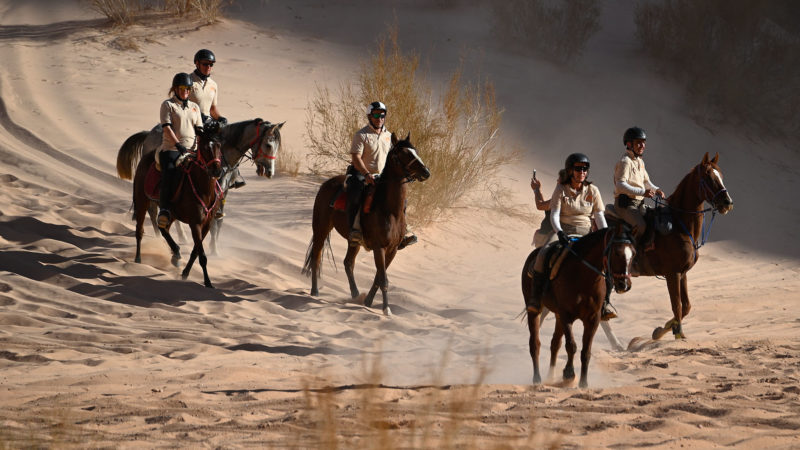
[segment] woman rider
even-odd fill
[[[559,179],[550,201],[550,215],[552,227],[562,245],[569,245],[569,236],[583,236],[592,231],[592,218],[598,229],[606,228],[607,224],[604,215],[604,206],[599,189],[587,180],[590,163],[589,158],[581,153],[573,153],[566,158],[564,170],[559,172]],[[547,249],[542,249],[538,254],[534,263],[533,280],[533,286],[530,298],[526,298],[527,311],[538,315],[541,309],[541,299],[545,285],[547,281],[544,272],[544,262]],[[603,309],[603,320],[607,320],[616,316],[610,304],[604,302]]]
[[[199,106],[188,99],[192,83],[191,75],[184,73],[178,73],[173,77],[172,86],[167,94],[171,96],[161,104],[160,113],[160,121],[163,129],[162,143],[155,156],[160,164],[162,175],[159,204],[158,227],[165,229],[171,222],[171,202],[179,177],[176,169],[180,158],[195,147],[195,127],[202,128],[202,122]]]

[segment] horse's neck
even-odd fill
[[[405,201],[407,193],[407,189],[405,183],[400,179],[389,174],[383,175],[382,173],[381,179],[385,181],[381,184],[377,195],[381,195],[382,204],[387,211],[391,213],[402,213],[405,206]]]
[[[696,176],[696,170],[693,170],[681,181],[673,194],[669,197],[668,202],[669,206],[672,207],[673,214],[677,216],[687,227],[693,236],[697,238],[701,231],[703,217],[701,213],[704,200],[699,197],[699,188],[697,187],[698,181],[692,182]],[[679,226],[676,231],[681,232],[683,231]]]
[[[605,232],[595,232],[583,238],[580,247],[575,250],[581,257],[589,263],[595,265],[600,265],[602,262],[602,258],[604,250]]]

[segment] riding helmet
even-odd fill
[[[206,49],[198,50],[194,56],[194,62],[196,63],[199,61],[205,61],[216,62],[214,53],[210,50]]]
[[[585,163],[588,169],[589,165],[590,167],[590,162],[589,158],[585,154],[579,153],[573,153],[568,156],[565,162],[565,168],[567,171],[571,170],[576,163]]]
[[[623,144],[626,145],[630,141],[637,139],[646,140],[646,135],[644,130],[638,126],[634,126],[626,130],[623,137]]]
[[[385,113],[387,112],[387,108],[386,108],[385,104],[379,101],[374,101],[376,102],[373,102],[369,105],[367,110],[367,114],[369,114],[374,110],[381,110]]]
[[[193,82],[191,76],[187,73],[178,73],[173,77],[172,86],[174,88],[181,86],[192,86]]]

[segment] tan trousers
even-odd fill
[[[619,207],[619,203],[618,200],[615,204],[615,211],[619,217],[632,226],[632,230],[637,241],[643,236],[646,228],[646,222],[644,216],[647,209],[643,201],[639,202],[633,201],[635,203],[626,208]]]

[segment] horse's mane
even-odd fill
[[[263,119],[257,118],[252,120],[242,121],[231,124],[227,126],[222,129],[222,133],[225,137],[224,141],[230,143],[234,146],[239,144],[243,136],[245,130],[248,125],[263,122]]]
[[[605,233],[610,230],[608,228],[604,228],[592,232],[582,237],[576,241],[573,245],[573,250],[580,254],[584,251],[591,247],[592,245],[596,245],[596,240],[603,240]]]

